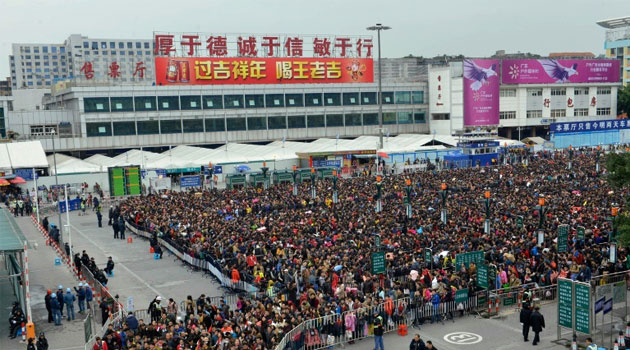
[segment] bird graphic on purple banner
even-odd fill
[[[473,91],[477,91],[487,82],[489,78],[493,76],[497,76],[496,69],[496,64],[492,64],[491,68],[484,68],[479,66],[469,59],[465,59],[464,62],[464,76],[466,79],[474,81],[470,86]]]
[[[564,83],[568,82],[570,77],[574,75],[578,75],[577,68],[579,64],[575,63],[570,67],[565,67],[561,65],[558,61],[549,59],[542,59],[538,61],[542,66],[549,77],[555,80],[556,83]]]

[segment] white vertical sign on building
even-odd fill
[[[451,101],[450,82],[450,67],[431,67],[429,70],[429,114],[447,114],[451,112],[450,101]]]

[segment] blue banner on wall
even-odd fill
[[[182,188],[195,187],[201,187],[201,177],[197,175],[193,176],[182,176],[180,179],[180,187]]]
[[[341,167],[341,160],[313,160],[313,166],[316,167]]]
[[[163,178],[167,176],[167,170],[165,169],[153,169],[151,170],[143,170],[141,171],[143,179],[144,178],[145,178],[147,174],[147,172],[151,171],[155,171],[157,176]]]
[[[70,207],[70,211],[78,210],[80,209],[81,199],[77,198],[70,200],[68,200],[68,206]],[[62,214],[66,212],[66,200],[59,202],[59,210]]]
[[[20,177],[27,181],[32,181],[33,179],[33,170],[31,169],[15,169],[15,175]],[[35,173],[36,178],[39,178],[37,173]]]
[[[615,119],[613,120],[590,121],[580,122],[575,122],[555,123],[551,124],[550,129],[551,133],[577,133],[601,131],[609,131],[625,129],[630,129],[630,120],[622,119]]]

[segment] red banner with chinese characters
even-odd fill
[[[372,58],[251,58],[247,57],[225,58],[183,58],[155,57],[156,84],[161,85],[214,85],[237,84],[306,84],[329,83],[370,83],[374,82],[373,62]]]

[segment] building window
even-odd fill
[[[113,122],[113,130],[114,136],[125,136],[136,135],[136,127],[135,122],[131,121],[129,122]]]
[[[263,108],[264,106],[264,95],[245,95],[245,108]]]
[[[149,49],[150,47],[150,43],[148,42],[144,42],[144,47],[145,49]]]
[[[378,114],[376,113],[364,113],[363,116],[363,125],[365,126],[378,125]]]
[[[341,104],[341,97],[339,93],[324,93],[324,104],[327,106],[340,106]]]
[[[199,96],[182,96],[180,97],[181,105],[181,109],[184,110],[197,110],[201,109],[201,97]]]
[[[112,136],[112,127],[110,122],[98,122],[94,123],[86,123],[86,132],[88,137],[103,136]]]
[[[392,112],[387,112],[389,113],[383,113],[383,124],[388,125],[396,124],[396,113]]]
[[[516,111],[503,111],[501,112],[500,112],[499,116],[501,120],[510,119],[516,119]]]
[[[596,112],[597,114],[597,116],[607,116],[611,114],[611,108],[597,108]]]
[[[358,105],[360,101],[359,100],[359,93],[353,92],[355,93],[350,92],[352,93],[343,93],[343,105]]]
[[[501,89],[500,92],[500,97],[516,97],[516,89]]]
[[[207,118],[209,119],[205,119],[205,128],[206,132],[224,132],[225,130],[225,119],[221,118]]]
[[[246,119],[241,117],[242,118],[227,118],[227,131],[242,131],[246,130]]]
[[[224,98],[225,104],[225,108],[233,109],[236,108],[242,108],[243,106],[243,95],[225,95]],[[229,127],[229,122],[228,125]]]
[[[182,126],[181,121],[182,120],[179,119],[175,120],[161,120],[160,123],[160,130],[161,134],[174,134],[181,133],[182,131]]]
[[[355,113],[357,114],[345,114],[345,125],[348,126],[360,126],[362,125],[361,118],[361,114]]]
[[[412,124],[413,122],[413,113],[411,112],[397,112],[397,118],[398,124]]]
[[[552,109],[551,112],[550,117],[553,118],[566,117],[566,109]]]
[[[307,115],[308,128],[320,127],[324,127],[325,126],[324,117],[323,115],[309,115],[308,117]]]
[[[575,96],[582,95],[588,95],[589,93],[589,89],[587,88],[574,88],[574,94]]]
[[[137,131],[138,135],[148,135],[159,134],[159,122],[156,120],[151,120],[147,121],[137,121]]]
[[[288,128],[305,128],[306,126],[305,116],[288,116]]]
[[[393,104],[394,102],[394,93],[392,92],[382,92],[382,96],[383,104]]]
[[[165,110],[179,110],[179,100],[178,96],[158,96],[158,108],[160,111]],[[181,128],[180,126],[180,130],[181,132]]]
[[[31,125],[30,128],[30,135],[34,136],[55,135],[57,134],[57,125]]]
[[[288,107],[303,107],[304,104],[303,99],[303,95],[301,94],[286,94],[285,97],[285,106]]]
[[[431,116],[432,120],[450,120],[450,114],[446,113],[447,114],[432,114]]]
[[[203,119],[185,119],[181,122],[183,122],[183,132],[186,133],[204,132],[204,128]]]
[[[270,130],[275,129],[286,129],[286,125],[287,125],[285,116],[269,116],[268,119],[268,127]]]
[[[426,121],[425,116],[425,112],[418,112],[414,113],[414,122],[417,123],[425,123]]]
[[[84,109],[85,113],[108,112],[110,112],[109,105],[109,98],[84,98]]]
[[[566,94],[566,89],[564,88],[553,88],[555,89],[551,89],[551,96],[565,96]]]
[[[362,92],[361,95],[361,104],[364,105],[372,105],[376,104],[376,98],[377,100],[376,93],[377,92]]]
[[[411,92],[412,102],[414,104],[420,104],[424,103],[424,92],[422,91],[413,91]]]
[[[597,90],[597,95],[610,95],[611,93],[611,88],[607,87],[598,87]]]
[[[118,44],[118,48],[120,49],[124,49],[124,44],[123,42],[119,42]]]
[[[588,110],[588,108],[576,108],[574,111],[574,116],[578,117],[583,116],[587,116],[589,115]]]
[[[266,117],[249,117],[248,116],[247,121],[248,130],[266,130],[267,128],[267,121]]]
[[[542,89],[527,89],[527,92],[529,96],[536,97],[542,96]]]
[[[218,95],[214,95],[212,96],[203,96],[203,108],[206,109],[222,109],[223,107],[223,103],[222,96]]]
[[[308,107],[317,106],[321,106],[323,105],[322,94],[320,93],[306,93],[305,96],[305,105]]]
[[[528,110],[526,116],[526,118],[542,118],[542,110]]]
[[[326,115],[326,126],[329,127],[343,127],[343,115],[339,114],[329,114],[331,115]]]
[[[134,107],[133,98],[129,97],[112,97],[111,100],[111,108],[112,112],[120,112],[133,111]],[[116,135],[116,128],[114,128],[114,132]]]
[[[268,94],[266,95],[265,96],[266,102],[266,106],[267,108],[280,107],[284,107],[284,96],[281,94]]]
[[[135,102],[135,111],[155,111],[156,109],[156,97],[154,96],[137,96],[134,98]]]
[[[395,103],[398,104],[411,104],[411,97],[410,92],[406,91],[399,91],[395,92]]]

